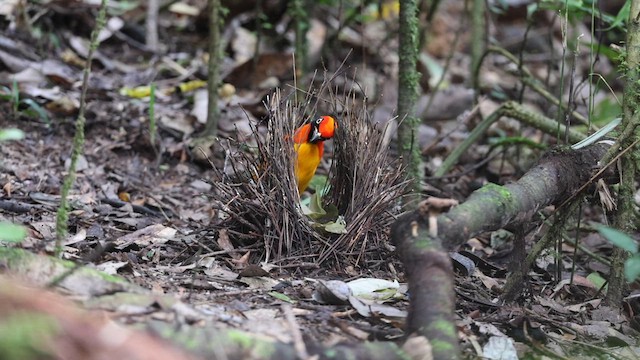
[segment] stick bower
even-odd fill
[[[329,93],[333,103],[339,103],[343,110],[336,116],[338,127],[333,141],[333,158],[328,145],[324,161],[330,161],[329,186],[322,199],[323,208],[337,209],[340,218],[315,220],[304,214],[300,202],[294,174],[295,153],[292,139],[296,127],[320,113],[317,103],[310,112],[309,101],[297,108],[277,90],[269,99],[266,129],[254,127],[255,146],[250,147],[230,140],[226,141],[224,168],[216,171],[213,199],[219,221],[215,224],[219,239],[226,232],[234,247],[252,249],[252,261],[266,261],[281,265],[296,264],[313,267],[329,262],[341,267],[352,266],[382,266],[388,261],[390,248],[387,244],[390,226],[399,210],[399,200],[407,191],[400,162],[389,158],[383,132],[371,124],[365,104],[356,105],[355,97],[346,94],[342,100]],[[338,220],[346,223],[340,235],[323,231],[322,222]]]

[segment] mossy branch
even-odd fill
[[[398,144],[410,183],[409,188],[413,191],[413,195],[405,201],[405,206],[411,204],[416,205],[419,197],[421,173],[420,168],[420,152],[417,135],[420,121],[414,114],[415,106],[418,94],[418,86],[419,76],[416,66],[418,52],[417,47],[418,37],[417,4],[415,0],[401,0],[400,4],[399,25],[399,53],[398,114],[400,121],[398,128]]]
[[[91,65],[94,53],[98,46],[98,35],[103,28],[106,22],[106,11],[109,0],[102,0],[95,27],[91,35],[89,51],[87,55],[83,76],[81,92],[79,113],[75,123],[75,130],[70,165],[67,174],[64,179],[61,191],[61,199],[57,214],[56,223],[56,237],[55,250],[56,256],[60,256],[62,252],[62,242],[66,236],[68,231],[68,196],[75,179],[77,163],[78,159],[82,153],[85,140],[85,134],[84,132],[86,120],[85,116],[86,108],[86,97],[91,69]]]
[[[528,109],[523,105],[513,101],[508,101],[502,105],[489,116],[479,123],[462,143],[452,151],[439,168],[435,171],[434,177],[444,176],[459,159],[461,155],[468,150],[470,146],[480,138],[494,122],[498,121],[501,117],[505,116],[513,118],[527,125],[531,126],[549,134],[556,134],[558,127],[563,134],[566,128],[565,124],[559,124],[554,120]],[[569,129],[569,141],[576,143],[584,139],[585,135],[577,131]]]
[[[488,184],[472,193],[465,202],[440,215],[425,207],[426,201],[415,211],[409,212],[398,219],[392,227],[391,235],[405,266],[411,297],[408,321],[408,332],[418,334],[438,341],[438,347],[434,346],[434,359],[454,359],[457,355],[457,340],[450,324],[455,306],[453,291],[453,269],[447,258],[447,251],[455,248],[474,236],[499,229],[509,225],[519,227],[530,221],[532,215],[549,204],[561,204],[582,191],[598,172],[596,165],[609,146],[602,144],[595,144],[579,150],[550,151],[528,172],[516,182],[505,185]]]
[[[526,66],[522,65],[520,67],[520,62],[516,56],[507,51],[507,50],[497,46],[489,46],[474,69],[473,78],[473,82],[479,86],[479,73],[485,58],[490,54],[493,53],[503,56],[515,65],[519,65],[522,76],[518,78],[526,85],[530,87],[534,91],[553,104],[553,105],[561,107],[564,112],[571,112],[572,117],[582,124],[590,126],[597,131],[597,127],[590,123],[588,119],[578,112],[569,108],[567,104],[562,103],[556,96],[552,94],[546,89],[539,82],[531,73]]]

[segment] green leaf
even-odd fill
[[[269,292],[267,294],[275,298],[292,304],[297,302],[286,295],[279,292],[273,291]]]
[[[590,135],[586,138],[571,146],[571,148],[577,150],[585,147],[590,145],[594,143],[602,138],[610,132],[622,122],[622,118],[616,118],[611,121],[606,125],[594,133]]]
[[[327,186],[328,184],[328,180],[327,176],[323,175],[314,175],[309,184],[309,188],[313,189],[317,193],[324,194]]]
[[[322,205],[321,197],[314,193],[309,198],[302,200],[300,204],[302,209],[302,213],[314,220],[317,221],[327,216],[327,212],[325,210]]]
[[[603,226],[598,226],[597,229],[604,238],[615,245],[634,254],[638,254],[638,245],[635,240],[626,234],[618,230],[609,227]]]
[[[596,272],[592,272],[587,276],[587,280],[591,282],[598,289],[600,289],[606,282],[606,281],[600,274]]]
[[[388,300],[393,298],[397,293],[399,288],[399,284],[396,280],[392,281],[375,278],[361,278],[348,282],[347,284],[351,290],[353,296],[355,296],[361,299],[378,300]]]
[[[321,196],[319,196],[317,192],[311,196],[311,200],[309,208],[315,215],[326,215],[326,211],[324,209],[322,205],[322,200]]]
[[[0,222],[0,241],[15,242],[21,242],[27,235],[27,229],[23,226],[7,222]]]
[[[622,110],[621,105],[614,99],[609,98],[605,98],[595,105],[594,112],[592,116],[593,120],[592,120],[595,125],[602,127],[621,114]]]
[[[528,20],[532,19],[532,16],[537,12],[539,7],[537,3],[532,3],[527,6],[527,18]]]
[[[610,27],[606,29],[604,29],[604,31],[608,31],[616,27],[623,28],[624,22],[629,18],[631,1],[625,1],[625,3],[611,23]]]
[[[634,281],[640,277],[640,255],[636,255],[626,260],[625,265],[625,276],[626,280],[630,283]]]
[[[0,129],[0,141],[15,140],[19,140],[23,139],[25,135],[23,131],[19,129],[13,128],[9,129]]]
[[[335,205],[331,204],[327,204],[324,209],[326,213],[327,214],[323,217],[325,218],[330,219],[335,219],[338,217],[339,213],[338,209]]]
[[[325,224],[324,223],[324,228],[327,232],[335,234],[342,234],[346,233],[346,221],[345,221],[343,216],[338,216],[338,217],[335,221],[331,221]]]
[[[37,115],[40,120],[49,125],[51,125],[51,122],[45,109],[32,99],[26,99],[21,102],[27,105],[31,111],[28,111],[29,115]]]

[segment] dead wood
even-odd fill
[[[30,288],[2,276],[0,280],[0,328],[10,330],[15,336],[5,338],[0,345],[0,352],[9,358],[42,359],[81,359],[94,360],[111,358],[136,359],[141,360],[150,359],[167,360],[196,359],[196,357],[156,337],[118,325],[108,319],[105,313],[83,311],[68,300],[55,293],[35,288]]]
[[[56,287],[85,300],[85,305],[102,311],[87,311],[79,309],[78,305],[47,289],[37,288],[66,272],[73,263],[44,255],[35,255],[20,249],[0,249],[0,322],[0,331],[19,335],[0,340],[0,354],[20,354],[3,358],[38,358],[89,359],[126,358],[131,359],[287,359],[315,358],[323,359],[407,359],[412,351],[428,352],[429,344],[415,339],[401,346],[391,341],[369,342],[328,346],[306,339],[294,317],[289,323],[290,330],[301,333],[295,343],[286,343],[267,336],[221,326],[221,313],[206,313],[181,302],[171,295],[153,293],[116,277],[108,277],[96,270],[81,266]],[[154,321],[150,319],[144,327],[131,328],[114,324],[109,318],[125,318],[142,316],[140,309],[147,307],[150,313],[158,312]],[[298,347],[302,343],[308,356],[302,356]],[[289,310],[284,304],[282,310],[286,315]],[[238,295],[226,291],[225,296]]]
[[[234,329],[215,329],[211,327],[200,327],[192,326],[181,329],[176,329],[165,324],[157,323],[149,329],[158,335],[189,347],[202,358],[211,359],[245,359],[268,360],[293,360],[301,358],[296,351],[293,344],[288,344],[277,342]],[[399,346],[392,342],[366,342],[361,344],[339,344],[329,347],[316,344],[306,344],[307,349],[310,359],[340,359],[373,360],[406,359],[410,357]]]
[[[470,238],[484,232],[497,230],[511,224],[523,224],[538,210],[549,205],[559,205],[573,196],[589,182],[599,168],[599,160],[607,149],[608,145],[598,144],[579,150],[551,150],[527,173],[517,182],[503,186],[489,184],[474,192],[465,202],[448,212],[431,219],[431,228],[429,215],[424,206],[401,217],[392,227],[392,238],[397,247],[403,261],[408,279],[411,298],[407,332],[422,335],[431,340],[434,347],[434,359],[452,359],[458,348],[455,326],[452,321],[454,308],[453,288],[454,276],[451,264],[446,251],[462,244]]]

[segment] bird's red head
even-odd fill
[[[331,116],[325,115],[327,116],[321,116],[311,122],[311,130],[309,133],[309,137],[308,142],[313,143],[330,139],[334,136],[335,131],[337,127],[337,123],[335,119]]]

